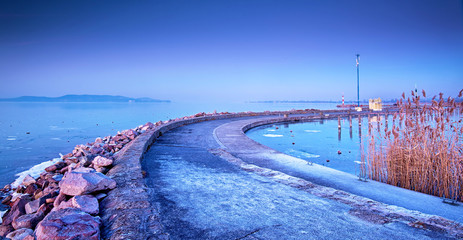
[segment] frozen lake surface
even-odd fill
[[[368,121],[367,117],[362,118],[362,128],[359,132],[357,116],[352,119],[352,130],[350,130],[348,119],[341,119],[341,130],[340,135],[338,129],[338,119],[323,120],[301,123],[264,125],[250,130],[246,132],[247,136],[256,141],[279,151],[283,153],[315,163],[355,175],[359,174],[359,166],[361,154],[360,149],[361,134],[367,134],[368,128]]]

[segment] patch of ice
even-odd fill
[[[51,140],[58,140],[58,141],[62,139],[58,138],[51,138]]]
[[[262,136],[267,137],[283,137],[283,135],[277,134],[265,134]]]
[[[54,158],[54,159],[38,164],[25,171],[24,171],[17,174],[15,175],[19,177],[11,184],[12,189],[13,188],[17,188],[22,182],[27,175],[29,175],[34,178],[38,178],[43,171],[48,167],[62,160],[61,158]]]
[[[4,215],[8,210],[3,210],[5,211],[0,211],[0,225],[2,223],[2,219]]]
[[[359,161],[354,161],[355,163],[360,164],[362,163]]]
[[[313,158],[319,158],[320,156],[320,155],[308,153],[308,152],[301,151],[293,149],[290,149],[285,152],[286,153],[290,155],[295,155],[296,157]]]
[[[14,137],[9,137],[8,136],[7,141],[13,141],[18,140]]]
[[[319,130],[304,130],[305,132],[312,133],[317,133],[322,131]]]
[[[277,130],[273,129],[268,129],[267,131],[271,132],[275,132]]]

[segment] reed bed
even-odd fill
[[[452,98],[444,98],[442,93],[433,97],[430,103],[422,104],[419,99],[426,96],[424,89],[421,96],[416,96],[413,91],[410,97],[406,98],[404,93],[397,103],[399,111],[393,115],[391,124],[386,116],[383,121],[377,118],[378,124],[369,121],[369,127],[366,141],[362,141],[362,154],[359,178],[367,178],[387,183],[393,185],[437,196],[454,201],[463,201],[463,126],[462,122],[463,112],[463,102],[457,102]],[[457,97],[461,98],[463,94],[462,89]]]

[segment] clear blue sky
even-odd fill
[[[347,100],[356,99],[356,81],[355,54],[360,53],[361,100],[373,97],[394,98],[413,89],[415,84],[433,94],[441,92],[455,96],[463,86],[463,9],[461,0],[422,0],[406,1],[400,0],[352,1],[309,0],[299,1],[241,0],[225,1],[24,1],[17,0],[0,2],[0,97],[15,97],[24,95],[57,96],[68,94],[105,94],[166,99],[177,101],[236,101],[263,100],[338,100],[343,92]]]

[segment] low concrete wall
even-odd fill
[[[343,110],[333,110],[323,111],[312,109],[305,111],[291,111],[229,114],[206,116],[168,122],[159,126],[140,135],[126,146],[118,153],[113,168],[106,174],[117,182],[117,188],[109,192],[107,197],[101,202],[100,211],[103,224],[102,231],[102,239],[169,239],[168,234],[163,231],[158,210],[150,202],[150,197],[149,190],[146,186],[142,171],[141,162],[144,154],[159,136],[173,129],[183,126],[200,122],[224,119],[257,116],[269,116],[298,114],[319,113],[317,116],[292,116],[266,119],[266,120],[257,121],[244,127],[243,132],[258,126],[280,122],[295,122],[308,121],[316,119],[323,119],[336,118],[340,115],[330,116],[325,114],[344,112]],[[354,113],[351,115],[358,115],[358,113]],[[342,116],[348,116],[347,113]],[[369,113],[361,113],[364,115]]]

